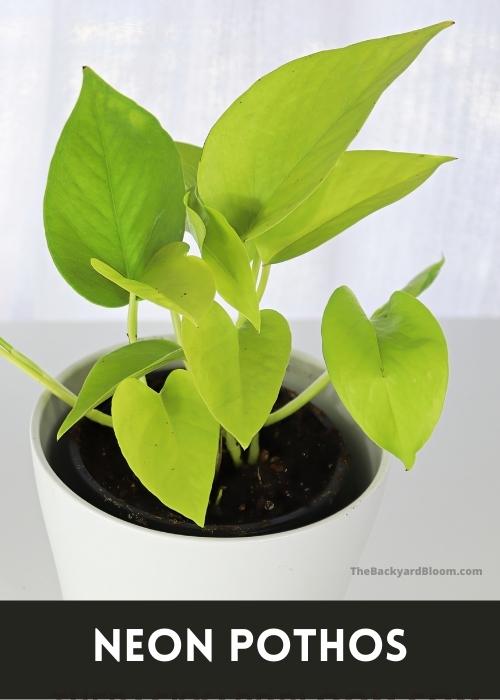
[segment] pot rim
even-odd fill
[[[156,530],[129,522],[108,513],[87,501],[67,486],[52,469],[41,444],[40,427],[42,416],[50,400],[54,398],[50,391],[44,390],[37,400],[31,415],[30,424],[30,440],[33,453],[47,476],[54,486],[64,492],[76,505],[95,517],[100,517],[118,527],[131,528],[136,532],[142,530],[144,535],[166,538],[183,538],[189,540],[218,543],[223,542],[248,542],[257,539],[266,541],[293,537],[295,533],[302,533],[321,527],[335,520],[346,517],[358,507],[360,503],[379,487],[386,477],[390,462],[390,456],[382,447],[380,461],[376,474],[365,490],[352,502],[340,510],[322,519],[292,529],[274,533],[232,537],[209,536],[201,538],[197,536]],[[117,344],[100,351],[96,351],[73,363],[56,376],[61,383],[86,364],[95,362],[104,353],[109,352],[121,346]],[[322,372],[324,368],[317,358],[307,353],[292,349],[291,357]]]

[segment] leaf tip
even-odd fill
[[[66,418],[61,425],[58,430],[56,436],[56,440],[59,441],[67,431],[69,428],[68,422],[67,418]]]
[[[97,75],[90,66],[87,65],[83,65],[82,68],[83,79],[84,81],[97,77]]]
[[[436,34],[456,24],[455,20],[445,20],[443,21],[430,26],[429,28],[433,30]]]
[[[185,320],[189,321],[195,328],[199,328],[200,324],[199,319],[195,318],[192,314],[185,312],[182,315],[182,323]]]
[[[259,309],[258,308],[256,312],[257,313],[253,312],[247,315],[247,318],[252,325],[258,333],[260,333],[261,327],[261,314]]]
[[[355,299],[355,296],[352,290],[346,285],[341,285],[334,290],[329,300],[328,304],[339,298],[347,297]]]
[[[206,514],[203,514],[202,518],[197,516],[193,518],[194,523],[201,528],[204,528],[205,524]]]
[[[411,453],[400,457],[404,465],[405,469],[406,473],[407,472],[411,471],[415,463],[416,454],[415,453]]]

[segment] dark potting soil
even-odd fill
[[[74,475],[59,474],[63,480],[87,500],[106,511],[137,524],[156,529],[193,535],[240,536],[268,533],[291,529],[334,513],[350,503],[357,495],[348,455],[341,436],[330,420],[320,409],[309,403],[291,416],[261,431],[259,460],[254,466],[245,462],[236,468],[224,446],[219,470],[213,486],[207,513],[205,528],[201,528],[164,505],[142,485],[130,469],[120,451],[113,431],[86,419],[79,422],[54,447],[54,462],[66,472],[70,463]],[[159,391],[167,376],[165,372],[156,372],[148,377],[148,385]],[[277,409],[296,395],[283,386],[275,405]],[[109,413],[111,404],[108,400],[99,408]]]

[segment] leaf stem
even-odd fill
[[[129,294],[129,301],[127,325],[127,333],[130,344],[136,343],[138,339],[138,303],[137,296],[131,292]],[[145,376],[140,376],[139,380],[147,386],[147,380]]]
[[[219,505],[223,495],[223,493],[226,487],[225,486],[221,486],[218,491],[215,501],[215,506],[217,506]]]
[[[267,426],[272,425],[288,417],[305,405],[313,398],[327,387],[330,381],[329,376],[327,371],[325,371],[310,385],[293,399],[282,407],[270,414],[265,424]]]
[[[223,434],[227,449],[235,466],[237,467],[241,466],[242,462],[241,453],[242,452],[241,447],[235,438],[224,429]]]
[[[257,282],[261,268],[261,261],[260,257],[256,256],[253,260],[251,264],[252,273],[254,278],[255,283],[257,284]]]
[[[250,444],[248,454],[248,464],[253,465],[257,463],[260,453],[260,433],[257,433],[253,438]]]
[[[57,380],[48,374],[37,365],[30,359],[18,351],[7,342],[0,338],[0,356],[6,359],[45,387],[54,395],[65,403],[72,407],[75,405],[77,397],[73,393]],[[95,422],[108,427],[112,427],[112,421],[111,417],[93,408],[86,416]]]
[[[260,278],[257,288],[257,294],[259,302],[260,302],[264,294],[265,290],[267,286],[271,268],[270,264],[263,266],[261,271]]]
[[[137,342],[138,309],[138,305],[137,298],[135,294],[131,292],[129,295],[128,320],[127,325],[127,332],[129,343],[133,343]]]
[[[171,311],[171,317],[172,323],[176,337],[177,342],[182,348],[181,335],[181,321],[180,316],[177,312]]]
[[[252,263],[252,274],[253,274],[256,286],[256,292],[259,303],[260,302],[264,294],[269,277],[271,265],[262,265],[260,258],[255,258]],[[239,313],[236,321],[236,325],[238,328],[242,326],[246,319],[241,313]]]

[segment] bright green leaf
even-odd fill
[[[67,415],[57,434],[57,439],[61,438],[68,430],[91,410],[100,404],[112,395],[117,385],[124,379],[128,377],[140,377],[161,367],[167,363],[182,356],[182,351],[179,346],[170,341],[161,339],[148,339],[121,347],[101,357],[94,365],[87,376],[81,389],[75,405]]]
[[[253,240],[265,263],[276,263],[298,256],[318,246],[373,212],[404,197],[424,182],[440,165],[454,159],[449,157],[384,151],[348,151],[342,154],[330,173],[314,193],[278,225]]]
[[[188,317],[197,323],[210,306],[215,294],[215,287],[212,274],[204,261],[194,256],[187,255],[189,247],[186,243],[176,242],[163,247],[152,258],[138,279],[130,279],[124,276],[100,260],[92,259],[91,264],[93,268],[107,279],[130,293]]]
[[[427,267],[410,281],[401,291],[416,297],[420,296],[434,281],[438,275],[445,261],[443,256],[441,260]],[[373,320],[387,312],[390,303],[389,301],[372,314],[372,320]]]
[[[198,146],[182,142],[175,142],[175,145],[180,156],[184,181],[186,191],[187,191],[196,186],[196,182],[198,166],[201,157],[202,149]]]
[[[256,433],[261,429],[273,407],[281,386],[290,355],[291,345],[290,331],[286,319],[274,310],[262,310],[261,315],[261,326],[260,333],[247,321],[238,329],[222,307],[215,303],[197,327],[185,319],[182,325],[182,342],[187,362],[199,392],[213,415],[224,428],[246,448]]]
[[[338,158],[358,132],[381,94],[401,72],[411,64],[431,38],[453,23],[444,22],[403,34],[366,41],[343,48],[320,52],[292,61],[260,79],[235,101],[212,128],[205,143],[198,171],[198,189],[203,202],[218,209],[242,237],[256,236],[276,225],[312,194],[328,175]]]
[[[238,235],[221,213],[210,207],[202,207],[192,191],[185,198],[187,215],[190,229],[197,240],[203,258],[213,273],[217,290],[222,297],[246,318],[259,330],[260,318],[259,305],[254,278],[250,265],[250,261],[246,247]]]
[[[113,427],[121,450],[130,467],[141,483],[163,503],[203,527],[214,475],[219,445],[219,426],[213,418],[198,394],[189,372],[179,369],[170,373],[160,394],[149,388],[137,379],[129,378],[121,382],[116,389],[112,402]]]
[[[404,292],[396,292],[392,295],[385,314],[371,321],[366,316],[354,295],[346,286],[334,291],[326,307],[322,324],[323,352],[331,381],[344,405],[363,430],[376,444],[397,456],[409,468],[413,465],[416,453],[430,437],[442,411],[448,379],[448,359],[446,341],[439,324],[427,308],[414,297]]]
[[[89,263],[92,257],[98,258],[125,276],[136,277],[153,254],[165,244],[183,238],[185,213],[182,200],[184,189],[180,159],[173,141],[151,114],[107,84],[89,68],[85,68],[81,93],[60,137],[50,166],[44,203],[44,219],[48,246],[56,266],[69,284],[79,293],[91,301],[104,306],[120,306],[127,303],[129,295],[94,272]]]

